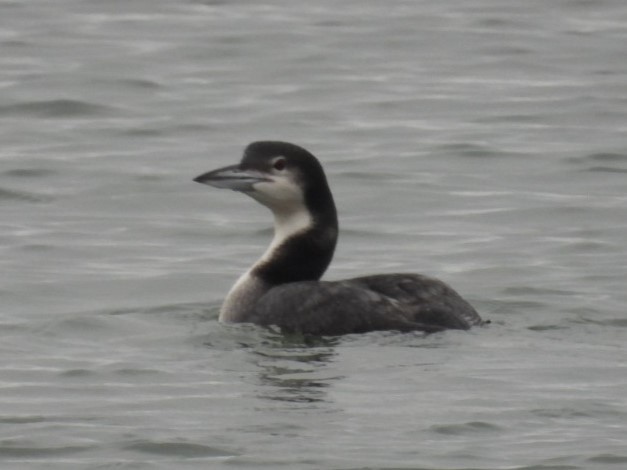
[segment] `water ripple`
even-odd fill
[[[31,101],[8,105],[0,106],[0,116],[28,116],[46,118],[69,118],[104,115],[110,113],[114,108],[107,106],[74,99],[55,99],[53,100]]]
[[[599,455],[592,457],[587,460],[590,462],[598,463],[613,464],[627,464],[627,455],[607,454],[599,454]]]
[[[216,457],[228,457],[233,456],[233,453],[225,450],[205,445],[182,442],[138,440],[132,443],[125,445],[125,449],[138,452],[158,455],[189,458]]]
[[[51,175],[55,173],[55,171],[49,169],[39,168],[17,168],[5,171],[4,174],[8,176],[22,178],[35,178],[46,177]]]
[[[27,446],[13,446],[9,444],[0,445],[0,457],[9,458],[39,458],[56,457],[64,455],[69,455],[87,451],[94,448],[94,446],[69,446],[49,447]]]
[[[49,196],[30,192],[0,188],[0,202],[9,201],[39,202],[48,202],[53,199]]]
[[[490,423],[476,421],[478,422],[470,422],[458,424],[440,425],[432,426],[431,429],[437,433],[447,435],[458,435],[475,434],[479,432],[483,433],[488,432],[499,432],[503,429],[500,427]]]

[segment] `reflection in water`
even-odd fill
[[[255,382],[260,385],[255,394],[258,398],[295,403],[309,403],[326,401],[326,389],[336,380],[343,377],[333,376],[328,367],[337,355],[335,347],[340,343],[341,338],[326,338],[297,335],[284,335],[274,330],[250,324],[220,324],[218,328],[212,328],[210,332],[197,338],[204,346],[215,350],[244,352],[248,363],[253,365],[255,370]]]
[[[259,379],[263,386],[260,391],[259,398],[296,403],[311,403],[327,401],[326,396],[326,389],[334,381],[342,377],[328,376],[327,366],[336,355],[335,347],[340,340],[336,338],[315,338],[296,335],[285,336],[273,333],[273,339],[259,344],[253,349],[254,361],[259,368]]]

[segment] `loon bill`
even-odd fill
[[[196,182],[244,193],[270,209],[274,217],[274,238],[261,258],[239,278],[227,295],[221,308],[219,320],[223,322],[245,322],[268,326],[279,326],[283,332],[319,335],[337,335],[382,330],[437,332],[447,329],[466,329],[484,323],[474,308],[455,291],[442,281],[418,274],[379,274],[338,281],[319,281],[333,257],[338,235],[338,224],[336,208],[323,168],[317,159],[305,149],[290,143],[275,141],[260,141],[248,145],[239,164],[225,167],[205,173],[195,178]]]

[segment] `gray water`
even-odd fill
[[[110,469],[623,469],[627,464],[627,46],[627,4],[622,0],[317,1],[9,0],[0,3],[0,469]],[[246,143],[260,139],[290,140],[311,150],[325,165],[341,215],[341,240],[327,279],[396,271],[424,272],[449,282],[493,322],[489,327],[427,336],[389,332],[313,340],[290,338],[250,326],[225,326],[217,323],[218,306],[234,279],[263,252],[272,235],[268,211],[241,195],[196,185],[190,179],[206,170],[237,162]]]

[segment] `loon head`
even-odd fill
[[[250,274],[263,280],[266,285],[276,285],[288,282],[319,279],[327,268],[332,258],[338,237],[338,226],[336,209],[325,174],[319,161],[308,151],[294,144],[274,141],[253,142],[247,147],[239,164],[213,170],[196,177],[194,181],[216,187],[229,189],[244,193],[270,209],[274,213],[275,225],[275,236],[264,256],[250,269]],[[228,297],[237,299],[240,285],[236,285],[233,295]],[[229,301],[224,311],[230,310],[233,302]]]
[[[228,166],[207,172],[195,178],[194,181],[219,188],[225,188],[244,193],[270,209],[278,217],[284,219],[300,214],[302,219],[307,214],[313,223],[317,222],[337,226],[335,205],[321,164],[312,154],[303,148],[290,143],[275,141],[260,141],[249,144],[239,164]]]

